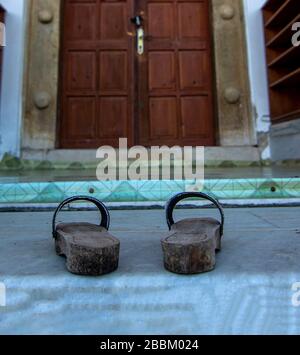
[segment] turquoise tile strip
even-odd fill
[[[23,203],[56,203],[66,198],[76,195],[88,195],[96,197],[105,202],[152,202],[165,201],[175,194],[186,190],[186,185],[193,184],[193,181],[102,181],[82,182],[54,182],[32,183],[6,183],[0,184],[0,203],[4,204]],[[267,179],[219,179],[205,180],[204,187],[201,191],[214,195],[217,199],[270,199],[293,198],[300,198],[300,178]]]

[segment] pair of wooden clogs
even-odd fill
[[[164,256],[164,262],[166,269],[172,272],[180,274],[195,274],[210,271],[214,269],[216,263],[215,256],[217,251],[221,250],[221,239],[223,235],[224,223],[224,214],[222,208],[216,199],[202,193],[181,193],[172,198],[166,205],[166,217],[170,232],[162,240],[162,245]],[[104,204],[95,198],[82,196],[78,196],[66,200],[61,203],[56,210],[53,219],[53,234],[57,254],[66,257],[67,265],[67,269],[72,273],[83,275],[90,275],[94,276],[103,275],[114,271],[118,268],[120,248],[120,241],[108,232],[110,225],[110,216],[108,211]],[[173,213],[174,209],[179,202],[187,198],[196,198],[194,197],[208,199],[217,207],[221,215],[221,222],[212,218],[201,218],[185,219],[176,223],[174,222]],[[56,225],[57,214],[67,205],[76,201],[87,201],[95,204],[101,215],[101,221],[100,225],[96,225],[88,223],[65,223]]]

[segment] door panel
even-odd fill
[[[177,135],[177,128],[174,124],[174,118],[177,114],[176,99],[171,97],[167,98],[163,97],[151,97],[150,100],[150,110],[149,114],[150,122],[150,139],[153,141],[163,138],[167,140],[171,139]],[[160,142],[163,143],[163,141]]]
[[[145,146],[158,145],[214,145],[212,97],[212,82],[208,0],[64,0],[64,8],[61,73],[60,144],[60,148],[96,148],[102,145],[118,146],[119,137],[127,137],[130,145],[140,144]],[[138,14],[143,18],[142,25],[145,32],[145,50],[142,55],[138,55],[135,34],[137,29],[130,19]]]
[[[95,74],[97,71],[97,62],[96,53],[92,51],[70,51],[67,55],[67,61],[68,65],[67,70],[67,90],[71,92],[80,91],[80,90],[95,91],[97,87],[97,83]]]
[[[169,145],[214,145],[214,135],[212,101],[212,92],[211,53],[209,33],[209,16],[208,1],[184,0],[137,0],[137,13],[144,18],[143,26],[145,30],[146,39],[144,56],[138,56],[138,63],[139,143],[146,146],[164,144]]]
[[[96,126],[96,115],[95,117],[96,109],[96,102],[95,98],[91,97],[68,97],[66,103],[66,127],[68,134],[69,138],[74,141],[80,141],[86,139],[93,139]]]
[[[110,97],[106,96],[99,99],[99,117],[105,117],[105,119],[99,120],[98,129],[98,137],[105,141],[105,139],[110,139],[114,136],[118,141],[119,137],[127,137],[127,122],[128,118],[127,111],[127,99],[124,97]],[[118,146],[119,142],[115,145]]]
[[[176,90],[176,65],[174,53],[170,51],[158,51],[154,52],[149,52],[149,90],[152,92],[159,90],[169,89],[172,90]],[[164,70],[161,69],[164,68]]]
[[[127,89],[129,85],[127,77],[127,70],[128,64],[127,55],[126,51],[104,51],[100,53],[99,65],[100,71],[99,83],[101,92],[109,94],[111,92],[118,93],[119,95],[126,94]]]
[[[133,144],[133,122],[134,116],[133,112],[134,82],[134,38],[126,34],[131,26],[130,19],[133,12],[133,1],[117,0],[64,0],[64,27],[62,45],[61,79],[60,144],[60,148],[96,148],[103,145],[119,146],[119,137],[128,137],[129,144]]]

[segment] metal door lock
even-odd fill
[[[138,55],[143,55],[144,53],[144,32],[143,28],[139,28],[137,31],[137,49]]]
[[[143,18],[140,16],[136,16],[132,18],[131,21],[132,23],[136,25],[137,28],[138,26],[138,28],[142,26]]]

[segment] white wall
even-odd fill
[[[0,0],[0,4],[7,10],[6,19],[6,46],[4,50],[4,57],[3,64],[0,115],[0,160],[5,151],[18,157],[20,150],[20,140],[22,109],[22,90],[23,62],[24,40],[24,0]]]
[[[245,14],[247,38],[249,68],[249,72],[251,89],[252,103],[256,117],[256,126],[255,128],[259,138],[259,133],[267,133],[270,129],[270,114],[268,90],[267,71],[266,67],[265,46],[262,12],[261,10],[266,0],[244,0],[245,8]],[[268,143],[262,152],[263,159],[270,159],[270,148]]]

